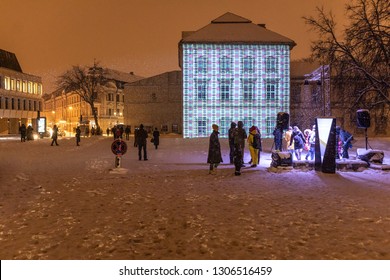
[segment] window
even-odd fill
[[[230,127],[230,125],[232,121],[230,118],[228,118],[224,117],[226,118],[221,118],[220,121],[220,129],[219,131],[221,136],[223,137],[227,137],[228,135],[228,131]]]
[[[254,79],[243,79],[243,97],[245,101],[250,101],[254,99],[255,85],[256,80]]]
[[[118,93],[116,96],[116,102],[120,102],[120,95]]]
[[[161,125],[161,132],[167,133],[168,131],[168,125]]]
[[[269,55],[266,59],[266,72],[269,73],[273,73],[277,72],[277,61],[278,61],[276,57],[270,56]]]
[[[278,95],[278,85],[276,81],[274,80],[269,80],[267,81],[266,82],[266,100],[269,101],[276,101],[278,98],[277,93]]]
[[[27,92],[27,83],[28,82],[24,81],[22,83],[22,90],[23,92]]]
[[[8,109],[9,108],[8,101],[8,97],[5,97],[5,109]]]
[[[172,127],[172,133],[179,133],[179,128],[178,124],[173,124]]]
[[[246,73],[253,73],[254,71],[254,58],[251,56],[245,56],[243,59],[243,72]]]
[[[18,80],[16,82],[16,90],[20,92],[21,90],[21,82],[22,81]]]
[[[195,70],[196,73],[207,73],[207,66],[208,62],[206,57],[205,56],[201,56],[197,58],[196,57],[195,65],[196,69]]]
[[[33,89],[33,85],[32,82],[28,82],[28,93],[32,93]]]
[[[195,81],[196,93],[196,98],[199,100],[206,100],[207,98],[207,80],[205,79],[199,79]]]
[[[11,81],[10,83],[10,78],[8,77],[4,77],[4,89],[9,90],[10,90],[10,85]]]
[[[15,102],[14,98],[11,98],[11,109],[14,110],[15,108]]]
[[[15,91],[16,88],[16,84],[15,79],[11,79],[11,90],[14,91]]]
[[[197,122],[197,132],[198,136],[207,136],[207,123],[205,119],[198,119]]]
[[[20,110],[21,110],[21,100],[19,99],[17,99],[17,109]]]
[[[266,132],[267,134],[271,134],[272,136],[272,132],[273,133],[276,121],[274,118],[268,117],[266,119]]]
[[[220,73],[229,73],[231,72],[232,62],[231,58],[230,58],[227,56],[222,56],[219,60]]]
[[[231,99],[232,85],[233,80],[231,79],[222,79],[218,82],[220,82],[219,86],[220,94],[220,99],[223,101],[227,101]]]
[[[42,84],[40,83],[38,83],[38,94],[42,94]]]

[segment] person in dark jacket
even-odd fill
[[[276,126],[273,132],[274,138],[275,150],[278,151],[282,151],[282,141],[283,131],[281,127],[280,126]]]
[[[246,130],[245,132],[244,126],[242,121],[238,121],[237,126],[239,126],[235,129],[234,136],[234,143],[240,145],[240,147],[242,155],[242,166],[246,166],[244,164],[244,154],[245,144],[247,137]]]
[[[128,124],[125,129],[125,134],[126,140],[129,140],[130,135],[131,131],[130,127]]]
[[[26,136],[27,130],[25,124],[22,124],[20,128],[21,140],[21,142],[25,142],[26,140]]]
[[[234,132],[237,126],[235,122],[232,122],[228,131],[228,138],[230,151],[229,155],[230,159],[230,164],[233,164],[234,160],[234,153],[235,149],[234,140]]]
[[[81,130],[79,126],[77,126],[76,131],[75,138],[76,136],[76,145],[79,146],[81,145],[79,144],[81,139]]]
[[[52,135],[51,139],[52,138],[51,146],[53,146],[54,143],[58,146],[57,140],[58,136],[58,128],[55,124],[53,127]]]
[[[157,128],[155,128],[155,130],[153,132],[153,143],[155,147],[155,149],[158,149],[159,141],[160,134]]]
[[[344,158],[348,159],[349,157],[348,149],[352,148],[352,143],[350,142],[354,139],[353,138],[352,134],[338,126],[336,128],[336,138],[338,138],[340,143],[340,149],[342,156],[342,158]]]
[[[209,148],[207,161],[210,165],[209,170],[209,174],[211,174],[215,175],[216,173],[216,169],[221,162],[223,162],[221,152],[220,144],[218,135],[219,135],[218,129],[219,129],[218,125],[214,124],[212,125],[213,131],[210,136],[209,141]]]
[[[236,144],[234,148],[233,159],[234,164],[235,168],[235,176],[237,176],[241,175],[242,159],[242,153],[240,145]]]
[[[138,152],[139,160],[142,160],[142,149],[143,151],[143,156],[145,161],[148,160],[147,155],[147,142],[148,134],[146,130],[144,128],[143,124],[140,124],[139,130],[138,130],[136,139],[137,139]]]
[[[301,156],[305,141],[305,138],[303,134],[297,126],[294,126],[290,142],[290,146],[294,141],[294,149],[297,160],[301,160]]]

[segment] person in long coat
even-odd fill
[[[219,139],[218,135],[219,135],[218,129],[219,129],[218,125],[214,124],[212,125],[213,131],[210,136],[209,141],[209,149],[207,161],[210,165],[209,170],[209,174],[216,174],[216,169],[221,162],[223,162],[221,154],[221,151]]]
[[[160,134],[157,128],[155,128],[155,130],[153,132],[153,143],[155,147],[155,149],[158,149],[159,141]]]
[[[51,139],[52,138],[51,146],[53,146],[54,142],[58,147],[59,144],[57,143],[58,133],[58,128],[55,124],[53,127],[52,135]]]
[[[142,158],[142,149],[143,151],[143,156],[145,161],[149,160],[148,159],[147,154],[147,142],[148,134],[146,130],[144,128],[143,124],[140,124],[139,131],[138,129],[137,136],[137,140],[138,152],[139,160],[143,159]]]
[[[235,122],[231,122],[231,125],[229,130],[228,131],[228,136],[230,152],[229,154],[230,160],[230,164],[233,164],[234,162],[234,153],[235,149],[234,140],[234,134],[236,127],[237,126]]]

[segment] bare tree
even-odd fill
[[[99,90],[101,89],[101,85],[105,85],[106,80],[104,68],[100,67],[98,63],[94,62],[94,66],[90,67],[73,66],[72,69],[67,71],[57,79],[57,84],[59,89],[68,92],[75,92],[90,106],[95,122],[98,132],[101,132],[98,120],[98,113],[95,104],[99,99]]]
[[[322,63],[331,65],[332,71],[332,86],[341,95],[338,101],[346,105],[347,112],[351,117],[357,108],[367,108],[375,117],[375,133],[382,133],[388,129],[390,118],[390,97],[389,93],[390,87],[390,0],[353,0],[345,8],[349,23],[344,28],[343,32],[337,33],[335,19],[331,12],[327,12],[322,8],[317,8],[317,17],[304,17],[307,24],[311,26],[313,30],[317,32],[320,38],[312,44],[313,57]]]

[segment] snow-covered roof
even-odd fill
[[[200,29],[194,32],[188,31],[182,33],[182,39],[179,43],[219,43],[224,44],[228,43],[230,44],[234,43],[241,44],[285,44],[290,46],[290,48],[294,47],[297,44],[292,40],[266,28],[264,24],[255,24],[250,20],[229,12],[228,12],[223,15],[211,21],[211,23]]]

